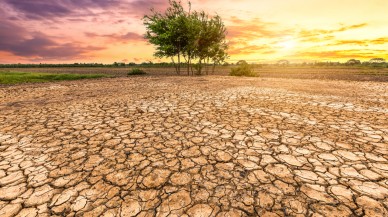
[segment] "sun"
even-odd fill
[[[293,38],[285,38],[285,39],[278,43],[279,47],[285,50],[290,50],[296,47],[297,43]]]

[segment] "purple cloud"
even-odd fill
[[[131,42],[137,42],[146,41],[143,36],[143,35],[137,33],[131,32],[129,32],[125,34],[98,34],[91,32],[87,32],[84,34],[88,37],[97,38],[95,37],[106,38],[108,41],[113,42],[118,42],[122,43]]]
[[[22,13],[26,18],[35,20],[46,19],[51,19],[61,17],[81,15],[93,15],[90,9],[98,8],[106,12],[112,13],[112,8],[116,12],[118,11],[132,15],[139,16],[149,12],[151,8],[158,10],[165,9],[168,4],[167,0],[102,0],[57,0],[53,1],[43,0],[4,0],[5,3],[16,11]]]
[[[149,13],[151,8],[155,9],[156,11],[160,11],[165,9],[167,8],[169,4],[167,0],[135,0],[130,3],[130,7],[134,13],[135,13],[142,16],[145,14]]]
[[[63,60],[84,57],[97,50],[101,50],[107,47],[106,43],[102,45],[90,46],[84,43],[78,42],[83,40],[83,34],[89,37],[100,37],[105,39],[112,43],[140,42],[144,40],[142,35],[134,32],[122,33],[123,29],[119,29],[121,33],[109,33],[103,32],[93,33],[76,32],[70,37],[63,35],[62,40],[66,37],[66,42],[50,35],[59,36],[50,30],[62,28],[60,24],[70,22],[103,26],[113,22],[115,25],[124,26],[126,20],[131,20],[135,19],[140,22],[138,18],[149,12],[151,8],[158,10],[164,10],[168,5],[168,0],[62,0],[4,0],[0,2],[0,50],[18,56],[27,58],[31,60],[35,59],[40,60]],[[88,30],[93,31],[94,27]]]
[[[34,1],[26,0],[25,0],[5,0],[5,4],[6,3],[16,10],[23,13],[26,17],[26,18],[33,19],[38,19],[56,16],[58,16],[58,17],[67,15],[71,13],[71,10],[65,2],[60,0],[58,1],[35,0]]]
[[[24,28],[16,24],[9,21],[3,20],[0,24],[0,29],[3,29],[0,32],[0,51],[4,51],[9,52],[15,55],[25,57],[35,57],[55,59],[78,57],[83,55],[87,52],[104,49],[100,47],[96,47],[88,46],[90,47],[80,46],[75,43],[66,43],[62,44],[56,42],[46,35],[41,33],[30,33]]]

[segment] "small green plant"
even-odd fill
[[[237,67],[231,69],[230,76],[243,76],[252,77],[256,77],[258,76],[256,72],[254,72],[254,68],[250,65],[247,63],[241,62],[243,63],[239,64]]]
[[[132,69],[130,72],[129,71],[127,75],[129,76],[138,75],[143,75],[147,74],[144,70],[137,68]]]

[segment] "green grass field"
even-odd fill
[[[41,82],[60,81],[69,80],[90,79],[106,77],[111,77],[107,75],[97,74],[57,74],[43,73],[15,72],[0,72],[0,84],[8,84],[29,83],[37,83]]]

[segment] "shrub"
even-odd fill
[[[231,69],[230,76],[241,76],[254,77],[258,76],[256,72],[254,72],[254,70],[252,66],[247,63],[242,63],[236,67]]]
[[[194,68],[196,72],[194,73],[197,75],[201,75],[203,67],[203,65],[196,63],[198,64],[193,64],[193,68]]]
[[[244,60],[240,60],[236,63],[236,65],[240,65],[249,64]]]
[[[138,75],[143,75],[147,74],[144,70],[137,68],[132,69],[130,72],[129,71],[127,75],[129,76]]]

